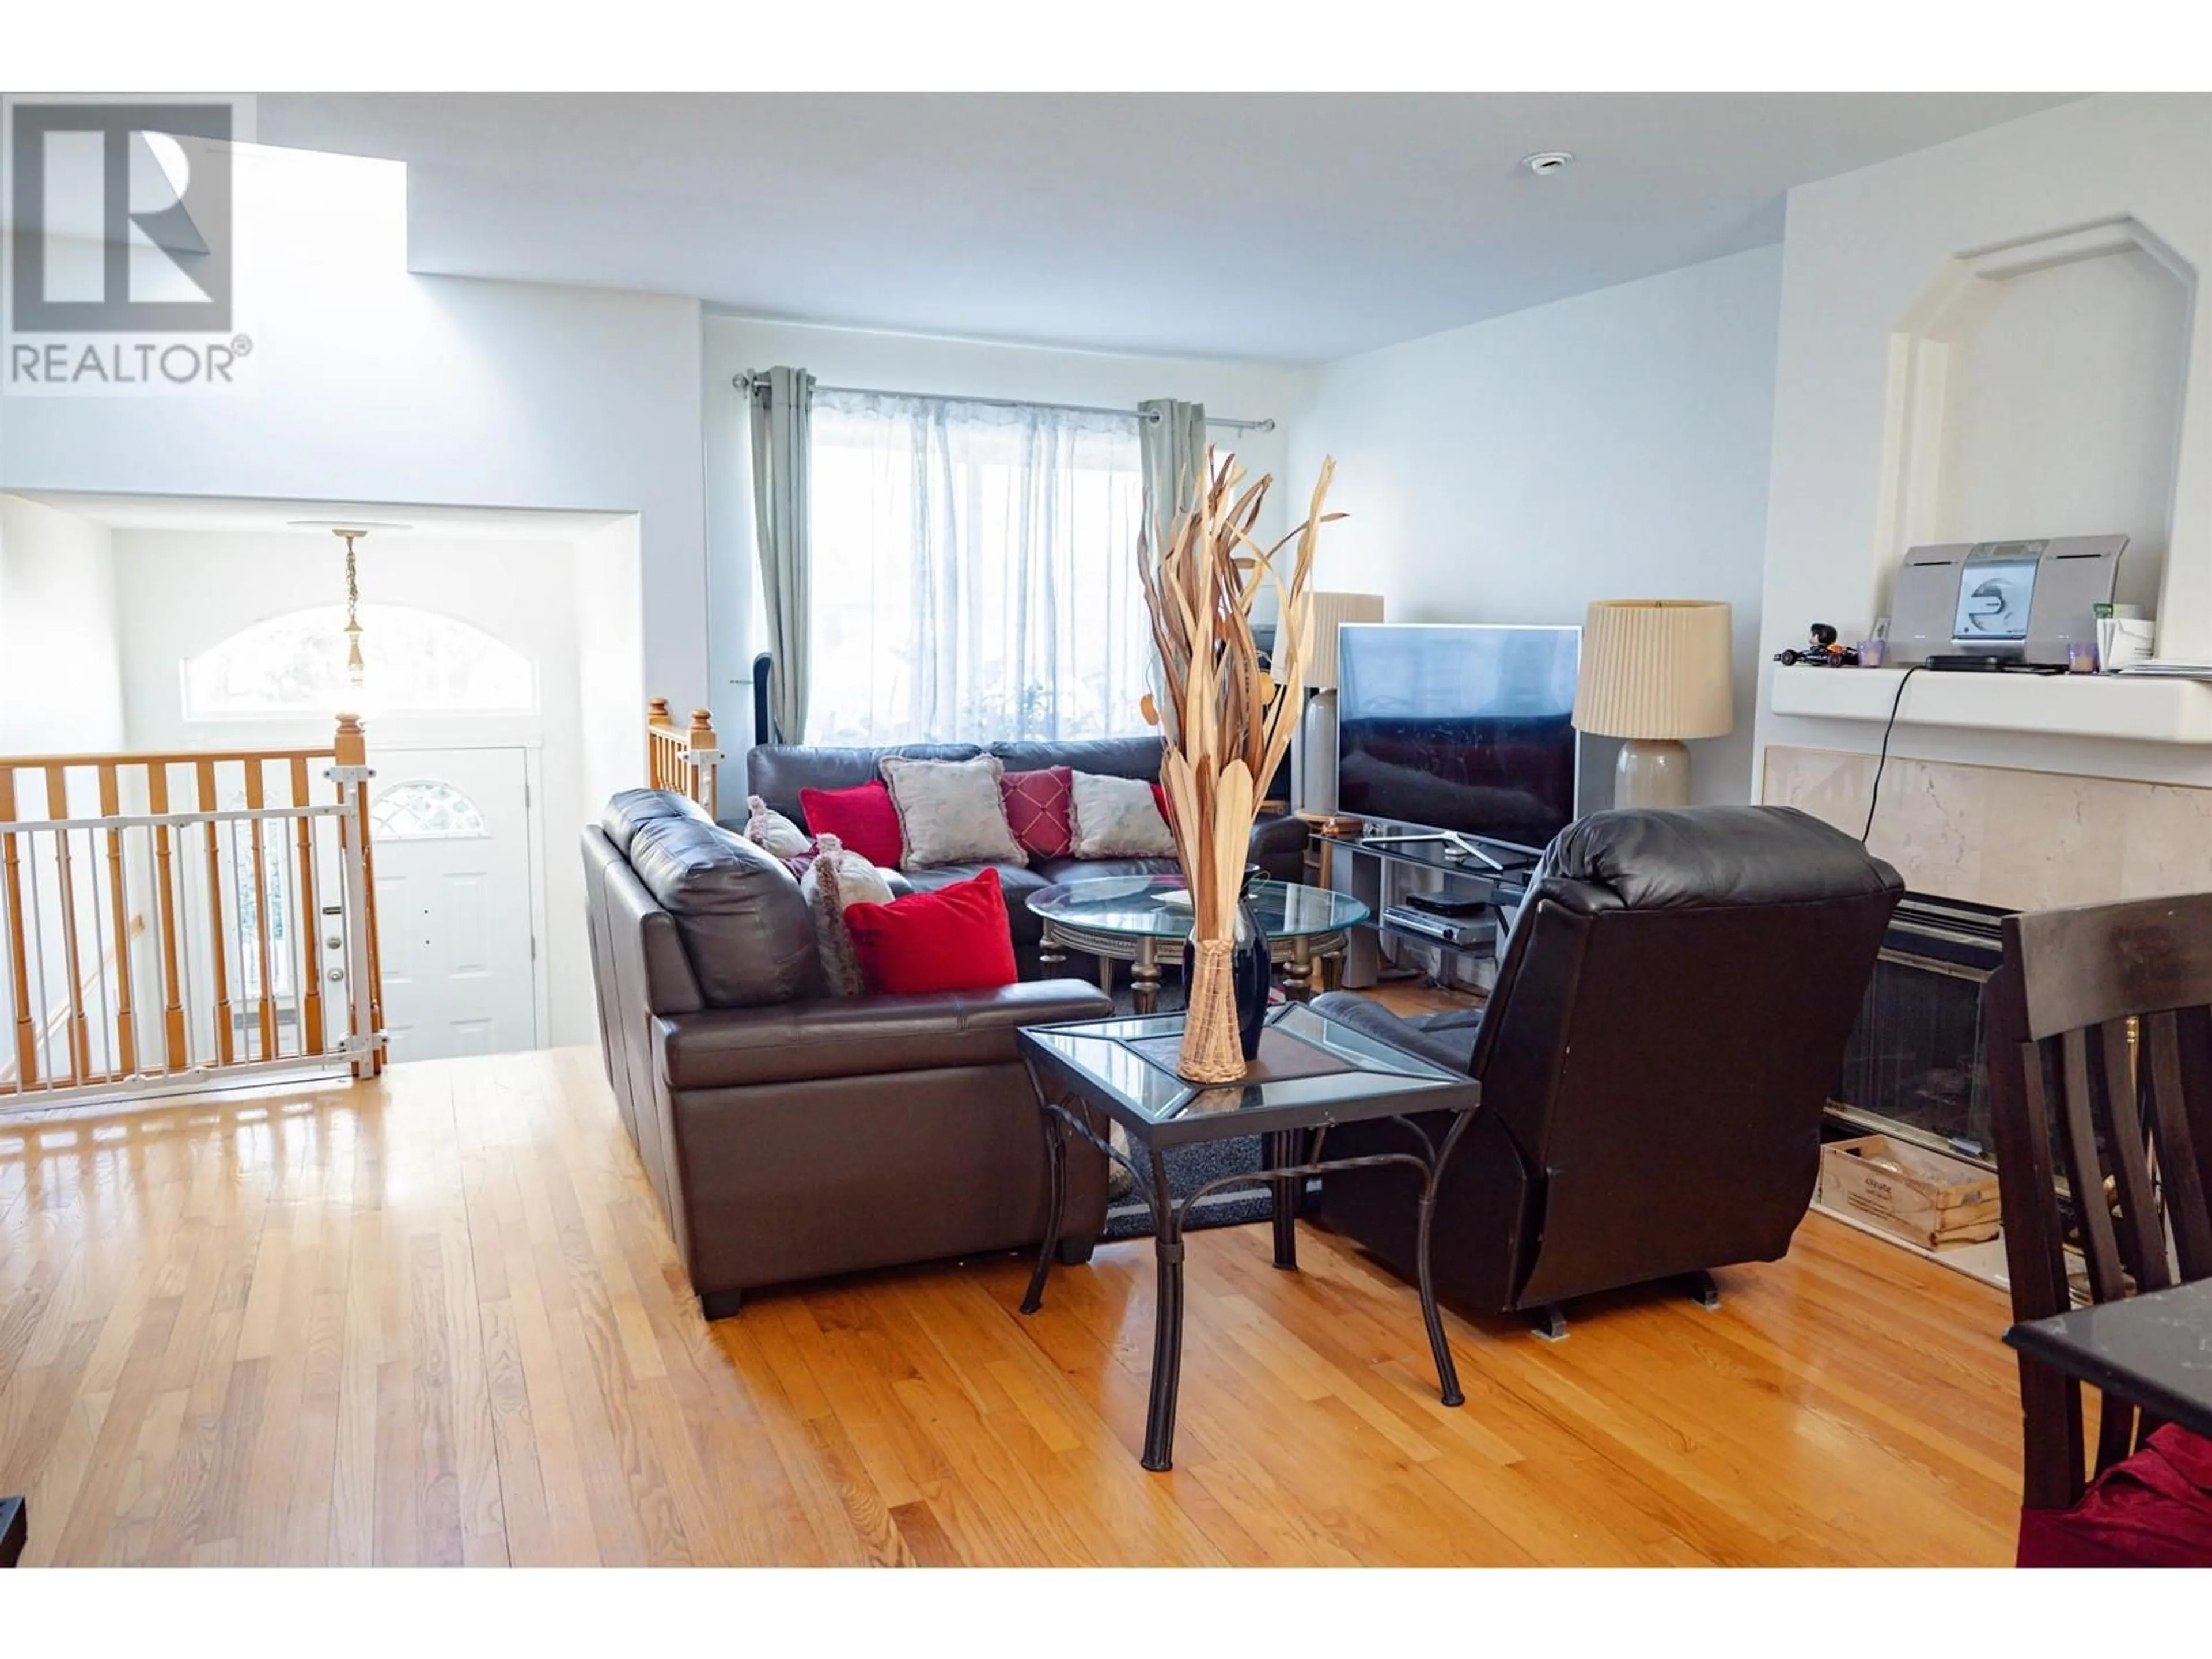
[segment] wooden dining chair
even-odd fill
[[[2004,963],[1987,988],[1987,1053],[2007,1258],[2016,1322],[2061,1314],[2071,1307],[2063,1213],[2071,1206],[2091,1299],[2099,1304],[2212,1275],[2212,902],[2209,894],[2063,908],[2010,917],[2003,922]],[[2108,1392],[2100,1397],[2094,1462],[2087,1459],[2081,1384],[2023,1354],[2020,1362],[2024,1436],[2023,1510],[2074,1510],[2097,1475],[2135,1454],[2158,1425],[2129,1401]]]

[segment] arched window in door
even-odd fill
[[[537,675],[531,659],[478,627],[412,606],[366,604],[358,607],[367,669],[364,686],[354,687],[347,677],[343,611],[337,605],[304,610],[258,622],[185,660],[184,714],[193,720],[295,716],[362,708],[418,715],[530,714],[538,708]]]
[[[445,782],[430,780],[410,780],[391,786],[373,799],[369,814],[372,839],[422,840],[482,838],[490,834],[482,812],[466,795]]]

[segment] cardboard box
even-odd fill
[[[1878,1134],[1827,1144],[1822,1148],[1820,1200],[1824,1205],[1926,1248],[1984,1241],[1996,1237],[2001,1222],[1997,1177],[1986,1170]]]

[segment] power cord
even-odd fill
[[[1860,840],[1863,846],[1867,842],[1874,820],[1888,748],[1905,690],[1911,678],[1924,667],[1925,664],[1915,664],[1906,668],[1898,684],[1883,732],[1877,767],[1870,789],[1869,806]]]

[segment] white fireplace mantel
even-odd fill
[[[1897,724],[2139,742],[2212,744],[2212,683],[2120,676],[2041,676],[2011,673],[1917,672],[1897,699],[1905,669],[1816,668],[1778,665],[1771,673],[1768,707],[1778,714],[1885,723],[1895,702]]]

